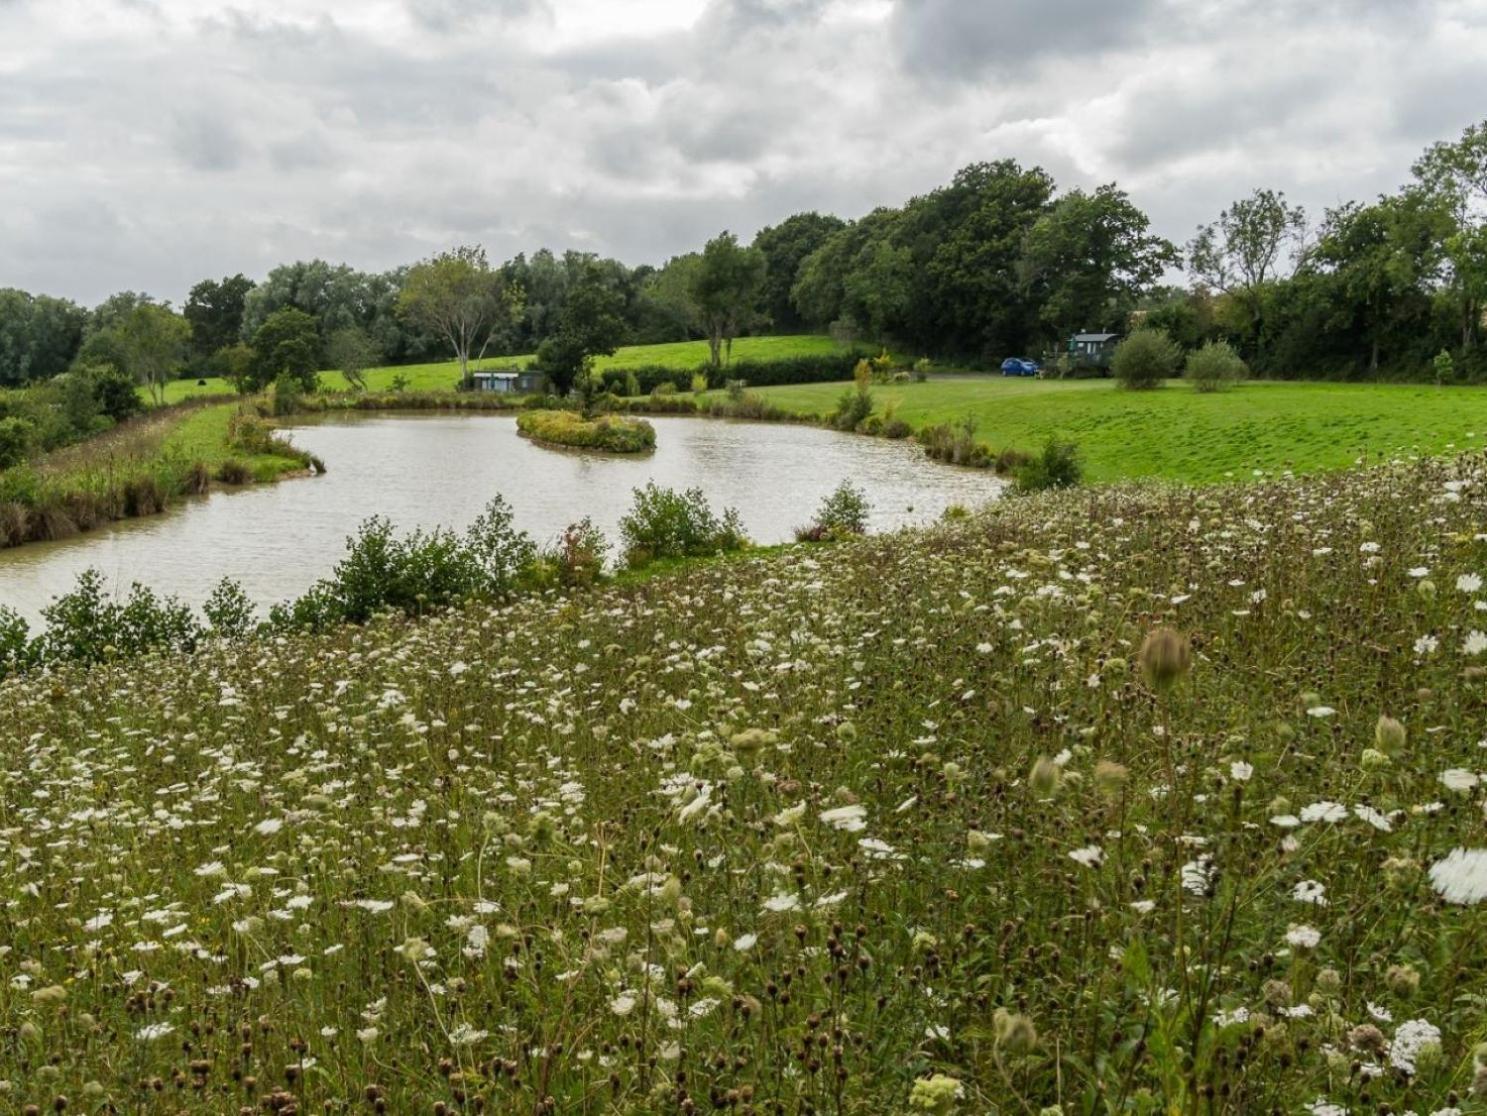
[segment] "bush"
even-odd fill
[[[709,382],[707,374],[699,371],[692,374],[690,382],[691,389],[694,394],[701,394],[707,391],[709,387]]]
[[[858,348],[840,352],[762,360],[738,360],[727,365],[727,375],[749,387],[758,387],[839,381],[851,378],[854,365],[869,354]],[[620,391],[631,396],[653,392],[659,384],[670,383],[672,388],[685,377],[688,383],[694,374],[707,375],[712,384],[712,370],[705,364],[693,369],[679,369],[674,366],[654,364],[620,369],[606,369],[597,374],[606,389]],[[632,379],[636,390],[629,390]]]
[[[1064,442],[1050,435],[1040,454],[1024,462],[1016,471],[1016,482],[1018,491],[1027,492],[1076,487],[1082,479],[1082,466],[1077,445],[1071,442]]]
[[[543,551],[540,560],[540,577],[564,588],[581,588],[593,585],[602,576],[609,545],[602,534],[589,518],[585,518],[565,529],[552,548]]]
[[[116,423],[138,414],[144,407],[133,379],[110,364],[87,367],[82,373],[100,412]]]
[[[254,607],[239,583],[229,578],[225,578],[215,586],[202,607],[209,626],[209,634],[220,639],[238,639],[250,634],[256,625]]]
[[[1230,345],[1225,340],[1209,341],[1200,348],[1188,354],[1183,374],[1199,392],[1212,392],[1244,379],[1248,370],[1244,362]]]
[[[525,411],[517,416],[517,426],[520,433],[540,442],[569,447],[584,448],[616,453],[640,453],[655,449],[655,429],[645,420],[605,415],[588,421],[574,411],[541,411]]]
[[[796,538],[800,541],[821,541],[865,534],[870,506],[863,490],[845,480],[824,499],[810,525],[796,530]]]
[[[918,433],[917,439],[924,447],[928,457],[951,464],[983,468],[991,464],[991,453],[989,448],[975,440],[975,418],[969,415],[957,424],[940,424],[925,428]]]
[[[635,568],[654,560],[699,556],[743,548],[747,543],[735,511],[728,509],[721,519],[713,513],[700,489],[693,488],[680,493],[650,482],[643,488],[634,490],[632,508],[620,521],[626,563]]]
[[[30,451],[35,428],[29,420],[16,416],[0,418],[0,469],[8,469],[24,461]]]
[[[1163,380],[1175,375],[1181,360],[1181,350],[1164,331],[1156,329],[1139,329],[1123,340],[1117,345],[1111,359],[1111,372],[1123,387],[1134,390],[1147,390],[1160,386]]]
[[[27,668],[33,661],[33,645],[30,639],[28,623],[15,611],[7,606],[0,606],[0,680]]]
[[[47,627],[35,645],[35,655],[46,662],[67,661],[97,662],[157,650],[193,651],[203,631],[188,607],[173,597],[159,597],[151,590],[135,583],[123,603],[106,596],[102,574],[91,567],[79,575],[74,590],[57,598],[42,611]]]

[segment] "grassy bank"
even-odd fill
[[[521,411],[516,418],[519,432],[537,442],[560,447],[586,449],[610,453],[627,454],[645,453],[655,449],[656,437],[654,428],[645,420],[614,415],[602,415],[592,419],[584,419],[578,412],[562,410]]]
[[[986,516],[936,530],[703,566],[594,593],[202,651],[0,685],[0,748],[8,755],[0,885],[8,951],[0,1075],[8,1105],[150,1108],[158,1080],[175,1110],[599,1111],[1076,1112],[1437,1111],[1471,1088],[1487,975],[1479,964],[1487,876],[1469,850],[1487,846],[1480,764],[1484,462],[1476,457],[1244,487],[1107,489],[1007,502]],[[1159,626],[1180,630],[1155,653],[1139,648]]]
[[[1077,441],[1086,464],[1086,479],[1097,482],[1139,477],[1205,482],[1291,468],[1299,472],[1341,468],[1363,458],[1375,460],[1397,454],[1446,452],[1487,444],[1487,390],[1471,387],[1437,388],[1411,385],[1284,382],[1253,382],[1225,392],[1201,394],[1178,382],[1152,392],[1123,392],[1110,381],[1045,381],[1011,378],[962,378],[873,387],[875,410],[880,415],[889,410],[916,430],[973,419],[976,440],[999,450],[1036,451],[1051,435]],[[757,389],[762,401],[794,414],[823,415],[831,413],[847,384],[819,384]]]
[[[0,547],[67,537],[116,520],[154,514],[185,496],[203,493],[215,484],[235,485],[269,480],[310,467],[313,460],[273,435],[261,420],[242,413],[239,404],[204,404],[158,410],[121,425],[96,438],[62,449],[31,464],[0,472]]]
[[[709,349],[705,340],[622,348],[612,355],[595,359],[597,371],[666,364],[688,372],[709,360]],[[365,375],[369,392],[391,391],[395,381],[402,377],[409,392],[452,391],[459,382],[459,365],[451,360],[424,364],[370,369]],[[823,335],[740,337],[733,345],[733,359],[765,361],[837,352],[848,348]],[[204,395],[233,394],[231,382],[213,377],[200,384],[196,379],[172,381],[166,388],[167,403]],[[472,368],[506,368],[528,365],[533,359],[532,353],[518,356],[489,357]],[[322,386],[329,391],[349,390],[349,385],[338,371],[322,372]]]

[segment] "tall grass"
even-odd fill
[[[203,649],[0,685],[3,1024],[0,1094],[11,1111],[648,1113],[1210,1113],[1475,1110],[1482,1104],[1487,876],[1483,768],[1487,463],[1478,456],[1240,487],[1123,487],[1031,496],[942,528],[707,566],[618,588]]]

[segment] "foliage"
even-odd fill
[[[624,338],[626,327],[622,314],[624,296],[610,284],[604,272],[595,265],[583,269],[570,286],[554,332],[539,346],[534,366],[544,374],[555,393],[562,396],[577,387],[586,407],[598,388],[591,376],[594,358],[612,354]]]
[[[752,247],[759,251],[765,262],[764,276],[759,289],[759,313],[773,330],[783,332],[801,329],[805,324],[791,298],[791,291],[798,278],[801,264],[833,234],[845,227],[845,222],[835,216],[806,212],[792,215],[777,225],[763,228],[755,236]]]
[[[625,561],[632,567],[640,567],[657,560],[700,556],[741,549],[748,545],[735,511],[727,508],[721,518],[713,512],[701,490],[694,488],[680,492],[648,482],[645,488],[634,489],[632,506],[620,521]]]
[[[229,578],[224,578],[211,592],[204,603],[202,611],[208,623],[207,634],[219,639],[242,639],[256,629],[256,610],[239,583]]]
[[[589,518],[585,517],[564,530],[553,546],[543,549],[534,566],[534,579],[537,584],[551,583],[564,589],[587,588],[596,584],[602,576],[609,545],[602,534]]]
[[[192,287],[182,312],[190,327],[190,346],[192,366],[204,371],[217,353],[240,342],[242,335],[246,298],[256,285],[240,273],[220,280],[204,279]]]
[[[253,356],[247,376],[238,382],[238,390],[247,393],[261,391],[283,378],[303,392],[315,392],[318,382],[317,370],[320,364],[320,342],[314,319],[302,310],[286,307],[271,314],[251,337]]]
[[[1454,361],[1449,351],[1443,350],[1435,356],[1432,362],[1432,367],[1435,383],[1437,387],[1452,381],[1455,374]]]
[[[1182,374],[1198,391],[1211,392],[1243,380],[1247,373],[1247,366],[1227,341],[1209,341],[1201,347],[1188,353]]]
[[[34,295],[12,288],[0,288],[0,388],[20,386],[32,381],[44,380],[65,371],[78,351],[87,319],[86,312],[72,302],[43,295]]]
[[[690,277],[689,294],[709,343],[711,364],[715,369],[722,366],[725,354],[731,359],[732,340],[751,325],[759,292],[765,276],[766,258],[759,249],[741,247],[733,234],[725,232],[706,243],[694,273]]]
[[[367,386],[365,372],[379,360],[380,356],[374,344],[364,331],[354,326],[347,326],[337,330],[331,335],[326,347],[326,354],[332,368],[340,372],[353,391],[365,391]]]
[[[1015,470],[1016,488],[1023,493],[1074,487],[1081,483],[1083,469],[1077,444],[1050,436],[1039,454],[1021,463]]]
[[[1160,387],[1164,380],[1175,375],[1182,360],[1182,352],[1162,330],[1144,328],[1134,331],[1117,345],[1111,358],[1111,373],[1121,386],[1133,390],[1147,390]]]
[[[469,359],[480,359],[497,334],[521,314],[524,296],[520,287],[508,285],[499,271],[492,270],[482,247],[461,246],[441,253],[409,269],[397,298],[398,314],[405,320],[446,340],[460,366],[460,383],[469,383]]]
[[[25,460],[32,448],[35,431],[33,424],[25,418],[18,416],[0,417],[0,469],[7,469]]]
[[[796,538],[801,541],[825,541],[866,534],[870,506],[864,490],[848,481],[844,481],[824,499],[808,527],[797,529]]]
[[[190,338],[190,327],[185,320],[165,306],[142,302],[132,309],[115,328],[121,368],[138,382],[147,386],[157,405],[163,403],[165,385],[176,373],[183,363]]]
[[[518,431],[537,441],[554,445],[630,454],[647,452],[655,448],[655,429],[644,420],[607,415],[587,420],[576,412],[564,410],[530,410],[517,415]]]

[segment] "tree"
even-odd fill
[[[1036,291],[1040,305],[1039,318],[1053,338],[1072,330],[1121,330],[1140,293],[1152,286],[1167,268],[1178,263],[1178,251],[1168,240],[1149,234],[1149,219],[1112,183],[1089,194],[1077,189],[1061,197],[1032,225],[1023,248],[1023,282]]]
[[[709,344],[711,365],[715,368],[721,367],[725,343],[731,356],[731,341],[751,322],[756,297],[764,277],[766,259],[758,249],[741,247],[733,234],[725,232],[707,242],[691,281],[690,293],[699,313]]]
[[[305,391],[315,391],[319,364],[319,339],[314,319],[304,311],[286,307],[270,315],[254,334],[250,345],[253,354],[247,375],[238,382],[238,389],[245,392],[259,391],[285,375]]]
[[[1200,227],[1188,247],[1189,268],[1201,284],[1235,298],[1247,311],[1257,353],[1263,349],[1262,322],[1265,286],[1275,280],[1288,251],[1294,256],[1304,237],[1305,217],[1303,208],[1289,205],[1282,192],[1259,188],[1248,198],[1237,200],[1221,212],[1218,222]]]
[[[156,404],[164,403],[164,388],[180,368],[186,355],[191,333],[189,323],[165,305],[142,302],[134,307],[115,328],[124,370],[137,382],[147,385]]]
[[[256,284],[240,274],[220,280],[204,280],[191,287],[183,313],[191,328],[191,354],[198,367],[202,367],[219,351],[238,342],[241,335],[246,297]]]
[[[363,331],[353,326],[348,326],[336,331],[331,337],[327,346],[327,355],[331,367],[341,372],[351,387],[358,392],[366,389],[365,370],[380,358],[376,347]]]
[[[82,308],[67,300],[35,295],[16,289],[0,289],[0,386],[16,386],[34,380],[47,379],[66,370],[78,351],[87,315]]]
[[[624,339],[626,326],[622,313],[624,302],[622,295],[597,267],[587,271],[570,289],[554,332],[537,349],[537,366],[546,375],[555,394],[565,395],[576,387],[582,395],[586,410],[592,395],[592,363],[595,356],[612,354]]]
[[[462,246],[437,255],[411,268],[398,299],[398,313],[406,320],[441,335],[452,348],[460,366],[462,383],[469,384],[468,364],[473,351],[479,360],[497,332],[520,314],[523,302],[522,290],[504,283],[499,273],[491,271],[483,247]]]
[[[806,323],[792,300],[792,291],[797,281],[802,263],[834,234],[844,228],[846,223],[839,218],[814,212],[794,214],[778,225],[764,228],[755,237],[752,246],[760,251],[765,261],[765,275],[761,284],[758,309],[775,332],[786,332],[802,328]]]

